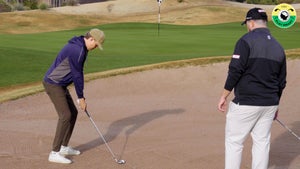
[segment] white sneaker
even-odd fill
[[[82,153],[78,150],[76,150],[69,146],[68,147],[64,146],[61,146],[60,152],[58,152],[62,155],[79,155]]]
[[[60,152],[51,151],[49,155],[48,161],[57,163],[68,164],[72,163],[72,161],[66,158],[59,153]]]

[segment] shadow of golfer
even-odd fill
[[[287,130],[283,128],[283,130],[286,130],[286,131],[272,142],[271,141],[270,156],[270,161],[269,168],[272,169],[288,169],[295,158],[300,155],[300,141],[289,132]],[[289,128],[298,135],[300,134],[300,121],[297,121],[292,124]],[[297,166],[300,166],[300,162],[299,160]],[[276,125],[280,125],[280,124],[276,122]]]
[[[168,115],[183,113],[185,109],[174,109],[166,110],[168,109],[164,110],[158,110],[147,112],[133,116],[124,118],[111,123],[107,131],[104,135],[105,141],[109,142],[115,139],[121,132],[125,130],[126,140],[121,154],[123,154],[123,152],[127,143],[128,138],[132,133],[140,128],[146,124],[154,120],[162,117]],[[99,136],[98,138],[91,141],[87,143],[77,146],[76,148],[82,151],[82,152],[87,151],[105,143],[103,141]]]

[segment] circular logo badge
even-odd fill
[[[296,11],[291,5],[284,3],[283,3],[278,5],[273,9],[272,14],[272,18],[273,22],[277,27],[282,28],[288,28],[292,26],[296,21],[296,16],[297,18]]]

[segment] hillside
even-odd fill
[[[84,4],[77,6],[70,6],[50,9],[46,11],[37,10],[33,11],[23,11],[4,13],[0,14],[0,33],[30,33],[71,29],[75,27],[90,26],[109,23],[120,22],[143,22],[156,23],[158,20],[158,3],[154,0],[115,0],[89,4]],[[230,22],[234,22],[243,20],[246,11],[256,5],[249,5],[219,0],[185,0],[184,2],[180,3],[176,0],[163,1],[161,5],[161,23],[168,24],[176,24],[195,25],[212,24]],[[259,5],[266,9],[267,9],[270,14],[274,6],[267,6]]]

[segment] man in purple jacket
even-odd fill
[[[64,156],[69,155],[79,155],[80,151],[74,149],[68,145],[71,136],[76,122],[78,111],[67,88],[72,82],[74,85],[78,99],[77,101],[81,109],[85,111],[87,106],[84,96],[83,90],[84,88],[84,81],[83,68],[88,52],[98,47],[102,50],[102,45],[104,42],[105,37],[104,32],[98,29],[92,29],[84,36],[74,37],[68,41],[68,42],[62,49],[57,56],[55,60],[45,75],[43,83],[45,90],[53,103],[59,117],[51,152],[50,152],[48,160],[51,162],[69,164],[73,162]]]

